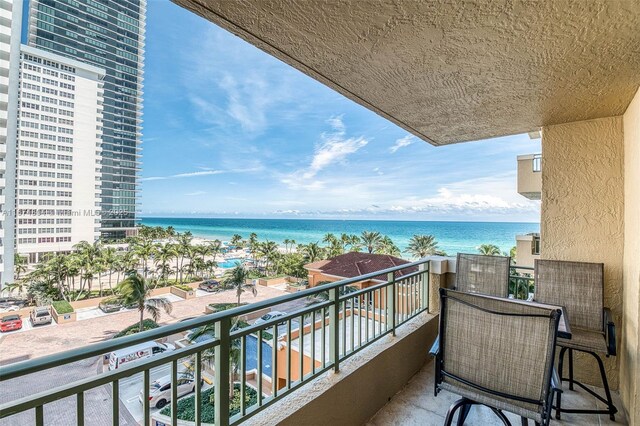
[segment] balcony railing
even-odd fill
[[[533,267],[512,265],[510,269],[509,286],[509,297],[520,299],[527,300],[534,291],[534,286]]]
[[[219,425],[238,424],[330,369],[338,372],[341,362],[386,335],[395,335],[396,328],[429,308],[429,260],[422,260],[236,308],[65,352],[14,364],[0,368],[0,383],[48,369],[99,356],[140,343],[163,338],[198,327],[208,327],[211,331],[208,339],[135,362],[118,369],[60,386],[0,405],[0,419],[30,410],[35,410],[35,425],[44,425],[44,406],[62,398],[75,397],[76,424],[84,426],[85,392],[106,385],[111,386],[111,411],[114,426],[119,424],[119,384],[122,379],[141,373],[141,382],[144,425],[150,424],[151,416],[149,402],[152,368],[170,364],[171,387],[170,416],[173,426],[178,422],[178,381],[180,377],[179,367],[185,365],[195,384],[195,425],[203,423],[203,390],[198,386],[211,361],[213,365],[214,424]],[[235,318],[292,301],[309,301],[304,308],[264,323],[237,328]],[[229,395],[232,384],[241,394],[239,407],[232,413]],[[346,286],[365,281],[374,283],[370,286],[347,293]],[[244,396],[249,386],[256,392],[256,398],[249,403]],[[395,277],[398,271],[416,267],[418,271]],[[255,383],[247,381],[247,373],[252,373]],[[381,276],[386,276],[386,281],[374,281]]]

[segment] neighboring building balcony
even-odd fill
[[[529,267],[533,267],[535,259],[540,259],[540,248],[541,242],[539,233],[530,233],[523,235],[516,235],[516,263],[518,266]]]
[[[518,166],[517,169],[517,192],[523,196],[531,200],[541,200],[542,182],[542,174],[541,170],[542,162],[541,154],[530,154],[528,155],[521,155],[517,157]]]
[[[35,388],[11,394],[14,400],[8,402],[6,394],[0,402],[0,418],[11,424],[113,424],[174,425],[213,424],[219,425],[238,424],[250,420],[252,424],[381,424],[442,424],[447,409],[456,396],[445,392],[433,397],[433,365],[427,353],[438,333],[439,289],[454,282],[455,259],[433,257],[229,310],[180,322],[142,333],[101,342],[83,348],[9,365],[0,370],[2,387],[17,389],[36,382]],[[150,406],[152,383],[158,376],[157,369],[167,370],[175,383],[187,376],[195,383],[206,382],[201,391],[178,398],[176,392],[163,410]],[[110,370],[102,361],[104,355],[148,341],[173,340],[178,348]],[[40,379],[63,374],[77,362],[88,364],[97,363],[105,372],[63,384]],[[297,303],[298,309],[270,321],[234,328],[237,318],[254,318],[266,310]],[[500,424],[488,409],[475,407],[467,424]],[[181,334],[200,326],[210,326],[212,334],[191,344]],[[565,415],[562,424],[598,424],[598,416]],[[373,279],[385,275],[387,280],[353,292],[342,292],[348,285]],[[578,392],[569,394],[564,401],[595,407],[595,400]],[[191,406],[208,408],[191,412],[192,421],[183,420],[185,399],[191,399]],[[231,405],[229,397],[231,382],[238,393],[250,396]],[[139,412],[136,417],[128,410],[132,399]],[[409,267],[418,269],[398,277],[397,272]],[[90,413],[91,421],[85,422],[85,413]],[[118,361],[126,364],[127,356]]]

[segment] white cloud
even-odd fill
[[[189,196],[195,196],[204,195],[207,193],[204,191],[195,191],[193,192],[184,194],[184,195]]]
[[[395,144],[389,149],[391,153],[395,153],[396,152],[401,148],[408,146],[414,143],[416,139],[413,135],[408,135],[404,137],[396,140]]]
[[[201,170],[201,171],[182,173],[172,175],[164,176],[157,176],[142,178],[139,180],[143,181],[147,181],[162,180],[180,178],[196,177],[201,176],[216,175],[221,174],[226,172],[222,170]]]
[[[332,127],[333,131],[321,134],[321,141],[315,148],[313,157],[308,167],[297,171],[281,179],[281,182],[286,184],[292,189],[297,189],[316,190],[324,188],[324,182],[315,179],[316,175],[324,169],[330,166],[343,161],[350,155],[367,145],[369,141],[362,136],[358,137],[346,137],[346,127],[341,116],[333,116],[326,121]]]

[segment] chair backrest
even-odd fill
[[[458,253],[457,258],[456,268],[455,289],[459,291],[489,295],[501,297],[508,297],[508,292],[510,261],[510,257],[500,256],[490,256]]]
[[[441,294],[440,351],[442,366],[440,373],[443,382],[473,393],[471,399],[488,405],[497,406],[516,413],[519,409],[542,413],[549,396],[559,318],[561,313],[557,310],[537,307],[508,300],[474,294],[442,289]]]
[[[604,265],[600,263],[594,263],[536,259],[534,265],[535,294],[534,298],[537,302],[565,307],[571,326],[596,331],[603,331],[603,317]]]

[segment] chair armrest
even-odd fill
[[[439,337],[440,336],[437,336],[430,350],[429,351],[429,355],[433,356],[434,357],[438,356],[440,348]]]
[[[615,325],[613,321],[613,317],[611,312],[609,308],[604,308],[604,316],[603,314],[604,322],[604,328],[605,336],[607,347],[607,355],[611,355],[616,356],[617,353],[616,348],[616,336]]]

